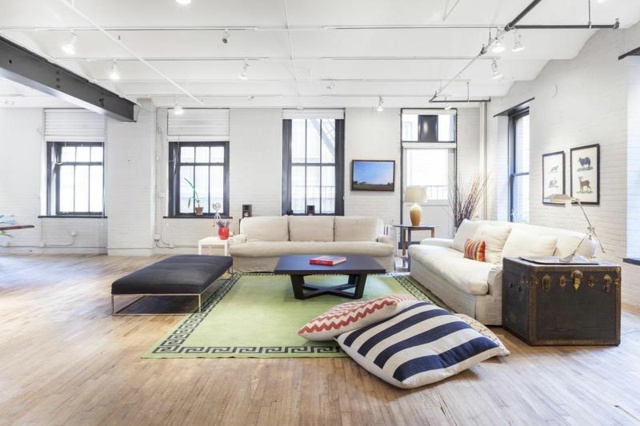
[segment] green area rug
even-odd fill
[[[318,357],[346,357],[335,341],[315,342],[299,337],[296,332],[309,321],[337,304],[354,300],[330,295],[325,295],[305,300],[295,300],[289,276],[268,274],[235,274],[204,302],[202,312],[190,314],[175,327],[171,332],[152,347],[143,358],[265,358]],[[367,279],[363,300],[371,299],[388,294],[411,294],[422,300],[430,300],[411,279],[401,275],[370,275]],[[346,276],[323,275],[305,277],[306,283],[334,285],[346,282]]]

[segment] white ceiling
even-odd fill
[[[595,30],[520,30],[525,50],[512,53],[513,31],[504,34],[505,51],[499,55],[490,51],[471,64],[488,40],[490,28],[493,36],[532,2],[528,0],[229,0],[193,0],[187,7],[170,0],[0,0],[0,35],[7,38],[131,100],[151,97],[157,106],[173,106],[176,102],[187,107],[207,106],[224,107],[320,107],[377,106],[381,96],[385,106],[427,106],[431,96],[471,63],[458,79],[440,92],[450,99],[466,100],[468,83],[470,99],[504,96],[515,81],[534,79],[549,60],[574,58]],[[589,0],[542,0],[518,25],[586,25],[589,20]],[[612,25],[618,17],[622,28],[628,28],[640,20],[640,0],[591,0],[591,24]],[[38,93],[14,83],[0,82],[0,106],[30,106],[45,99]],[[72,29],[77,35],[76,56],[67,55],[60,47],[70,39]],[[496,58],[505,78],[492,80],[491,59]],[[109,73],[115,59],[122,78],[117,82],[109,81]],[[246,60],[248,80],[238,78]],[[225,29],[230,33],[227,45],[221,42]]]

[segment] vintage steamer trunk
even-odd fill
[[[564,264],[538,264],[515,258],[505,258],[503,262],[503,327],[531,345],[618,345],[620,341],[621,297],[621,267],[608,262],[600,262],[594,265]]]

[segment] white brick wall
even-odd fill
[[[618,61],[617,57],[626,50],[625,41],[631,38],[639,39],[640,25],[629,30],[600,31],[591,38],[576,58],[571,60],[551,61],[534,81],[515,84],[508,95],[491,103],[489,107],[489,117],[533,97],[530,110],[531,124],[530,200],[531,214],[530,223],[549,225],[586,232],[587,223],[580,209],[543,205],[541,161],[544,153],[564,151],[566,156],[566,193],[570,193],[570,148],[600,143],[600,206],[584,206],[605,247],[606,253],[597,253],[598,257],[620,263],[627,254],[627,221],[638,217],[637,205],[633,211],[627,210],[627,200],[630,194],[627,189],[628,164],[636,170],[640,169],[640,162],[630,156],[638,150],[637,129],[631,131],[637,138],[628,140],[628,119],[627,94],[632,86],[637,91],[640,74],[627,72],[631,61]],[[506,217],[507,172],[507,142],[504,132],[506,118],[491,119],[488,128],[492,167],[499,172],[495,189],[497,196],[493,198],[493,216],[499,218]],[[625,277],[623,285],[623,298],[625,302],[640,305],[639,283],[635,277]]]

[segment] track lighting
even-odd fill
[[[227,44],[229,41],[230,34],[228,30],[229,29],[225,29],[223,33],[222,38],[221,40],[223,44]]]
[[[184,114],[184,110],[182,106],[178,105],[175,105],[173,109],[174,116],[175,115],[180,115]]]
[[[379,97],[379,102],[377,107],[377,111],[380,112],[382,112],[384,110],[383,105],[384,102],[382,97]]]
[[[332,81],[326,86],[327,90],[332,90],[335,86],[335,82],[333,81]]]
[[[115,60],[114,60],[112,64],[111,70],[109,76],[110,79],[113,80],[119,80],[120,78],[120,76],[117,64]]]
[[[521,35],[518,31],[517,28],[514,32],[514,44],[512,50],[512,52],[518,52],[524,50],[524,46],[522,43],[521,39]]]
[[[75,46],[77,39],[77,35],[73,32],[72,31],[70,41],[62,46],[63,51],[68,54],[71,55],[75,55],[76,53]]]
[[[187,5],[191,3],[191,0],[175,0],[176,2],[177,3],[181,5]]]
[[[491,64],[493,75],[492,79],[497,80],[503,77],[503,74],[499,71],[498,66],[496,59],[493,59],[492,66]]]
[[[501,40],[502,37],[500,37],[496,36],[496,38],[494,44],[492,48],[492,52],[496,53],[500,53],[504,51],[506,49],[505,48]]]
[[[243,69],[239,75],[237,76],[242,80],[247,80],[250,78],[247,76],[247,72],[249,65],[247,62],[245,62],[243,68]]]

